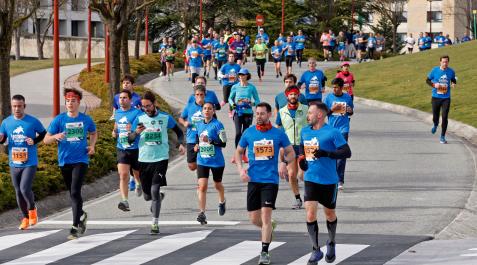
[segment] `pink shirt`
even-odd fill
[[[344,86],[343,91],[349,94],[350,96],[353,95],[353,85],[354,77],[352,73],[348,71],[348,75],[346,75],[341,71],[339,72],[338,72],[335,78],[340,78],[344,80]]]

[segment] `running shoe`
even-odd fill
[[[302,207],[303,203],[301,199],[295,199],[294,203],[292,205],[292,209],[300,209]]]
[[[276,78],[279,78],[279,75],[277,73]]]
[[[282,76],[282,72],[279,72],[279,75]]]
[[[37,210],[35,207],[33,210],[29,210],[29,225],[32,226],[36,224],[37,224],[38,220],[37,214]]]
[[[277,222],[273,219],[271,220],[272,228],[270,242],[274,241],[273,240],[274,230],[275,230],[277,226]]]
[[[434,134],[435,134],[437,130],[437,126],[433,126],[431,130],[431,133]]]
[[[23,218],[21,221],[21,223],[19,227],[20,230],[27,230],[29,227],[29,218]]]
[[[70,232],[67,238],[67,239],[72,240],[79,238],[79,234],[78,227],[72,226],[70,230]]]
[[[324,256],[322,251],[319,249],[315,250],[314,249],[307,263],[307,265],[317,265],[318,263],[323,257]]]
[[[206,216],[204,212],[202,212],[198,215],[197,220],[201,225],[207,224]]]
[[[260,255],[260,257],[258,263],[259,265],[262,264],[269,264],[271,263],[270,254],[267,252],[262,251]]]
[[[135,193],[137,197],[141,197],[143,193],[142,188],[140,184],[136,185]]]
[[[233,111],[229,111],[228,114],[229,118],[233,118],[234,114],[233,115]]]
[[[86,232],[87,228],[87,224],[88,216],[86,212],[83,212],[83,214],[80,218],[79,225],[78,223],[79,232],[80,234],[84,234]]]
[[[222,216],[225,214],[226,210],[226,202],[224,199],[224,202],[220,203],[219,202],[218,209],[218,213],[221,217]]]
[[[130,210],[129,206],[128,201],[121,201],[120,203],[119,201],[118,208],[119,209],[126,212],[126,211],[130,211]]]
[[[243,163],[249,163],[249,161],[246,154],[245,153],[242,155],[242,159]]]
[[[447,144],[447,139],[446,141],[445,136],[441,136],[440,139],[440,143],[443,144]]]
[[[338,186],[338,190],[342,191],[343,189],[344,191],[344,183],[343,182],[339,182]]]
[[[156,235],[160,234],[160,232],[158,224],[153,224],[152,223],[151,228],[150,234],[152,235]]]
[[[136,183],[134,179],[135,178],[130,178],[129,183],[129,191],[134,191],[136,187]]]
[[[325,260],[327,263],[331,263],[334,262],[336,257],[335,252],[335,243],[328,240],[326,244],[327,248],[327,251],[325,256]]]

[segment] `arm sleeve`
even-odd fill
[[[305,74],[301,74],[303,75],[300,77],[300,79],[297,84],[297,85],[300,89],[301,87],[305,82],[306,84],[305,80],[304,75],[305,77]]]
[[[175,124],[175,126],[172,128],[171,129],[176,133],[178,140],[179,144],[183,144],[184,142],[184,134],[182,130],[177,126],[177,124]]]
[[[430,77],[426,78],[426,84],[430,85],[429,86],[433,87],[433,83],[432,83],[431,79],[428,78]]]
[[[333,152],[329,152],[329,157],[333,159],[346,159],[351,157],[351,152],[350,148],[348,144],[345,144],[337,149],[337,150]]]
[[[212,102],[215,108],[215,110],[220,110],[221,108],[221,106],[216,94],[214,92],[212,95]]]

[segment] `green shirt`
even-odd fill
[[[255,52],[255,58],[258,59],[264,59],[266,58],[266,54],[268,50],[266,44],[262,43],[260,44],[255,44],[253,47],[253,52]]]

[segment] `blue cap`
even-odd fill
[[[250,75],[249,71],[247,71],[249,70],[245,68],[241,68],[238,74],[239,75]]]

